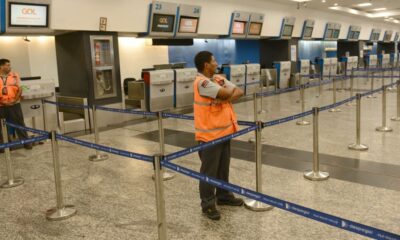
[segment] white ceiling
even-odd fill
[[[325,0],[325,4],[320,0],[309,0],[305,3],[298,3],[291,0],[270,0],[272,1],[286,4],[295,5],[299,4],[300,9],[305,7],[322,10],[337,11],[355,16],[349,12],[356,12],[352,10],[358,10],[358,13],[355,15],[360,15],[360,17],[367,17],[368,14],[370,14],[369,16],[380,14],[380,16],[374,19],[379,19],[389,21],[400,20],[400,0]],[[361,7],[356,5],[362,3],[371,3],[373,6]],[[335,10],[329,9],[329,7],[333,7],[335,3],[340,7]],[[377,8],[387,8],[383,11],[373,11]],[[394,19],[386,19],[383,15],[389,15]],[[303,0],[295,0],[298,1],[305,1]]]

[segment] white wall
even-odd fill
[[[28,37],[32,41],[28,45],[28,49],[30,62],[31,76],[41,76],[43,80],[50,80],[54,82],[57,87],[58,85],[58,77],[56,56],[55,45],[55,37]]]
[[[167,0],[173,2],[185,4],[193,4],[202,6],[202,16],[199,28],[199,33],[207,35],[227,35],[231,13],[236,10],[243,11],[264,13],[266,16],[262,33],[262,36],[278,36],[280,29],[282,18],[285,16],[292,16],[296,17],[296,23],[294,31],[294,36],[300,36],[302,25],[305,19],[312,18],[316,20],[315,30],[313,34],[313,38],[322,38],[325,26],[328,21],[341,23],[343,27],[339,38],[346,38],[349,24],[362,26],[361,39],[368,40],[372,28],[380,28],[383,30],[389,30],[400,31],[400,25],[382,22],[382,20],[373,20],[366,18],[347,15],[331,10],[324,11],[302,8],[298,10],[294,2],[291,6],[263,0]],[[62,30],[98,30],[100,17],[108,17],[108,31],[130,32],[137,33],[146,31],[147,27],[149,5],[152,0],[118,0],[114,1],[106,0],[53,0],[52,15],[52,28]]]
[[[5,58],[10,60],[11,64],[12,70],[20,74],[20,76],[31,76],[30,60],[29,55],[29,51],[28,49],[29,43],[24,41],[22,37],[14,37],[2,36],[0,39],[0,58]]]
[[[140,80],[141,74],[141,70],[144,68],[151,68],[155,64],[166,64],[169,62],[168,57],[168,46],[151,46],[151,39],[136,38],[128,37],[119,37],[119,54],[120,58],[121,80],[128,77],[133,77]]]

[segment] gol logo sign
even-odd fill
[[[35,9],[31,8],[24,8],[20,11],[22,11],[22,14],[27,15],[36,15]]]

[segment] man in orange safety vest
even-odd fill
[[[243,91],[225,78],[223,76],[215,74],[218,65],[212,53],[207,51],[202,51],[197,54],[194,59],[195,64],[198,71],[194,84],[194,107],[195,129],[195,139],[201,143],[208,142],[238,131],[238,126],[236,116],[231,102],[239,98],[243,95]],[[205,175],[229,182],[230,148],[230,140],[199,151],[199,156],[201,160],[201,167],[200,172]],[[200,193],[202,212],[209,218],[213,220],[219,220],[221,216],[219,212],[216,208],[216,204],[221,205],[239,206],[243,205],[243,200],[235,197],[232,193],[223,189],[217,188],[205,182],[200,181],[199,187]]]

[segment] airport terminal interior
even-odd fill
[[[195,240],[288,239],[400,239],[400,204],[400,0],[167,0],[163,1],[141,0],[104,1],[92,0],[2,0],[0,4],[0,59],[9,59],[13,72],[19,73],[22,92],[21,106],[26,126],[14,124],[7,119],[1,121],[0,186],[0,239],[20,240],[37,239],[191,239]],[[196,142],[193,110],[195,90],[193,86],[198,73],[193,59],[199,51],[211,51],[218,63],[217,73],[243,90],[244,95],[232,103],[239,123],[239,131],[203,144]],[[198,151],[230,140],[230,164],[229,183],[199,173],[201,164]],[[233,192],[245,201],[243,206],[216,205],[222,217],[218,221],[210,219],[201,210],[199,193],[199,180]],[[19,129],[28,131],[29,139],[19,139],[14,132]],[[32,150],[23,147],[32,142]]]

